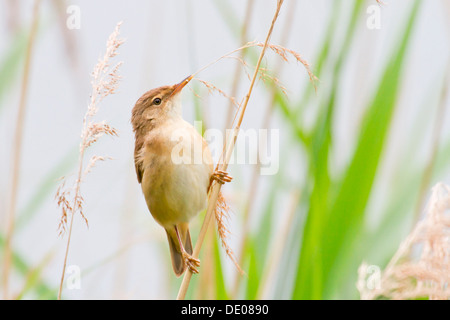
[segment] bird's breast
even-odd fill
[[[141,155],[144,171],[142,182],[142,189],[150,211],[157,222],[164,226],[188,221],[206,206],[207,190],[212,172],[212,165],[209,150],[203,139],[189,123],[183,122],[171,123],[165,127],[152,130],[146,138]]]

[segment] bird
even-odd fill
[[[206,208],[208,193],[213,181],[223,184],[232,180],[228,173],[214,168],[211,154],[208,144],[192,125],[182,118],[181,91],[193,78],[192,74],[176,85],[166,85],[148,91],[139,98],[132,109],[131,121],[135,137],[134,161],[137,178],[140,185],[148,208],[155,221],[165,229],[168,240],[173,270],[176,276],[181,276],[187,268],[193,273],[197,273],[201,261],[193,256],[193,248],[189,228],[189,221]]]

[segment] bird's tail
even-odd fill
[[[176,231],[175,226],[169,229],[166,229],[169,245],[170,250],[173,269],[177,277],[181,276],[185,272],[186,266],[182,254]],[[189,228],[187,223],[183,223],[176,226],[179,233],[180,238],[185,250],[188,254],[192,255],[193,249],[190,235]]]

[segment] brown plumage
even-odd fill
[[[132,123],[135,134],[135,148],[134,155],[137,178],[141,186],[148,207],[155,220],[166,229],[174,273],[179,277],[188,266],[192,272],[198,272],[199,260],[192,256],[193,249],[188,224],[190,220],[206,207],[208,189],[213,178],[218,179],[222,183],[231,179],[222,173],[215,175],[210,152],[207,143],[192,125],[183,120],[181,112],[181,90],[193,77],[189,77],[180,83],[172,86],[165,86],[148,91],[137,101],[132,111]]]

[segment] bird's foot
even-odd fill
[[[186,265],[193,274],[195,274],[199,273],[198,269],[196,268],[200,267],[200,260],[194,257],[185,251],[183,250],[182,254],[184,261]]]
[[[211,177],[211,182],[214,180],[222,184],[224,184],[227,182],[231,182],[233,178],[230,176],[229,176],[227,172],[220,170],[215,170]]]

